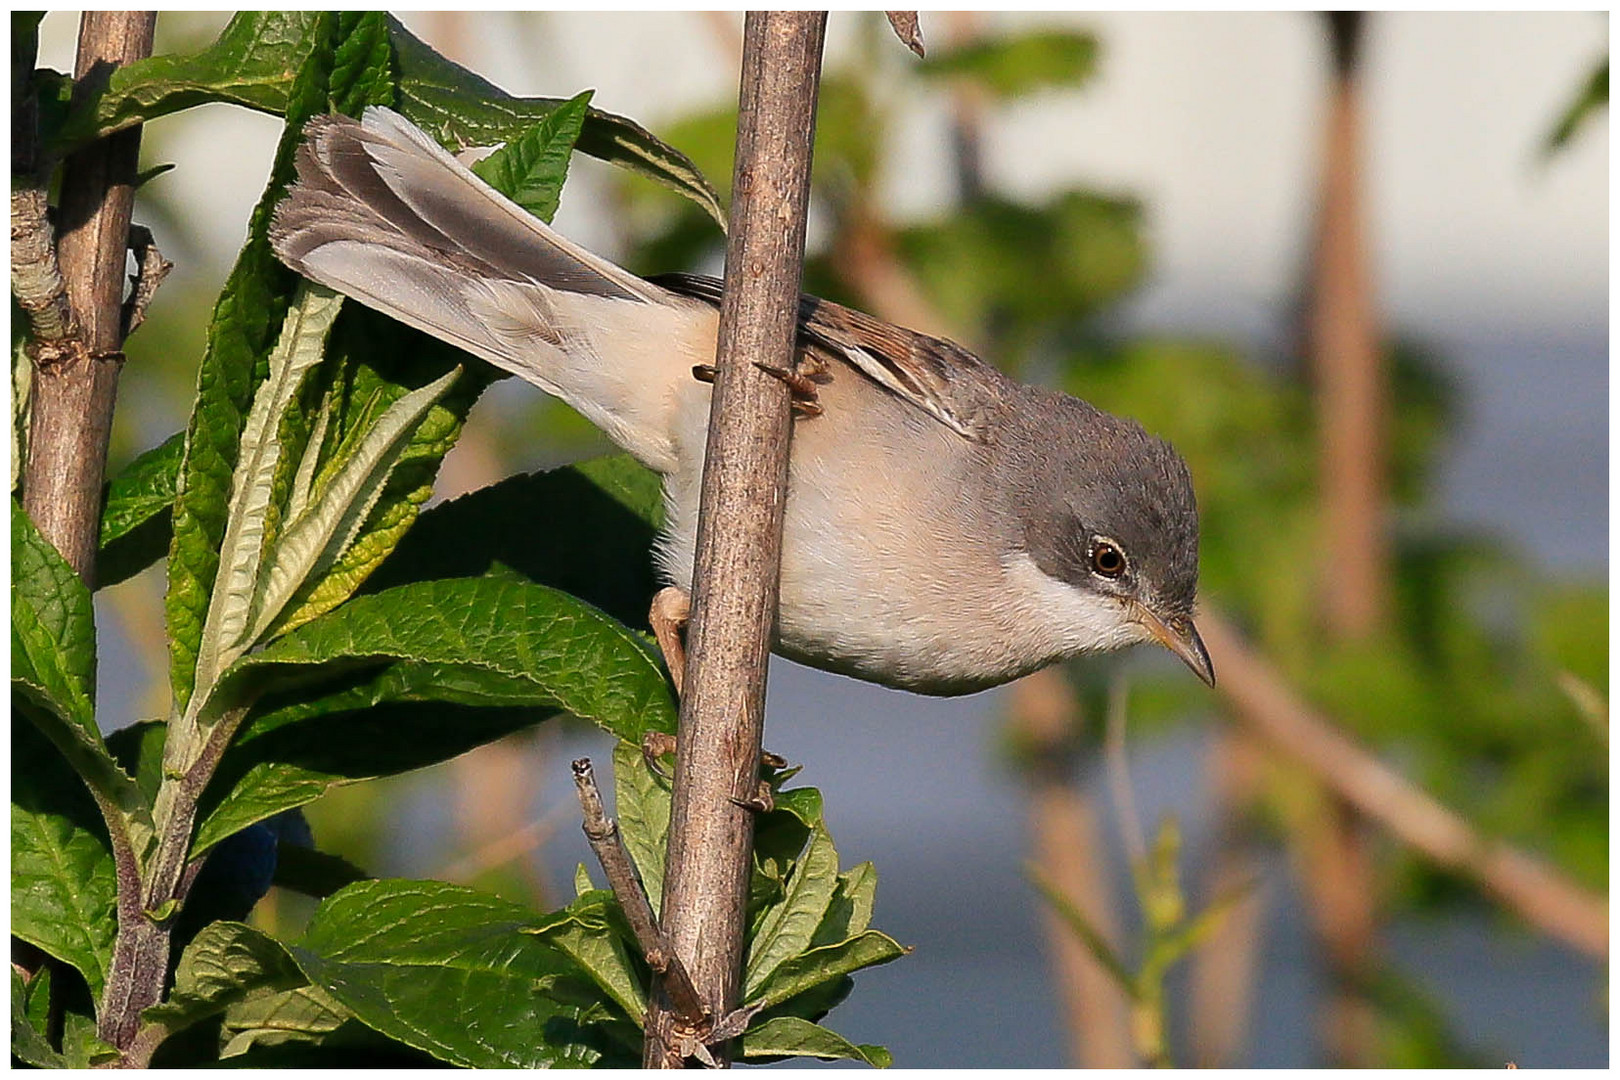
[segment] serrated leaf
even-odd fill
[[[113,72],[105,92],[75,108],[68,125],[60,132],[57,148],[60,152],[121,129],[208,102],[229,102],[269,112],[284,113],[294,77],[317,43],[323,22],[315,12],[267,11],[236,13],[213,44],[193,54],[156,56],[123,65]]]
[[[1017,98],[1041,89],[1080,85],[1096,71],[1099,50],[1096,39],[1088,34],[1059,30],[1043,30],[1009,37],[979,39],[958,47],[937,51],[915,67],[922,75],[937,77],[971,76],[998,97],[1005,99]]]
[[[90,592],[45,537],[41,536],[18,502],[12,500],[12,697],[20,713],[41,730],[77,773],[102,799],[129,817],[140,817],[145,811],[131,778],[118,767],[101,739],[91,698],[95,682],[95,637]]]
[[[367,593],[412,581],[482,575],[498,562],[541,584],[556,588],[589,602],[630,627],[645,628],[650,602],[659,585],[650,550],[662,517],[661,479],[624,454],[590,460],[546,472],[516,476],[428,509],[363,588]],[[532,528],[538,519],[552,522],[545,530]]]
[[[319,987],[305,985],[288,990],[256,992],[226,1008],[221,1027],[221,1059],[239,1056],[254,1047],[276,1046],[292,1042],[315,1042],[334,1032],[353,1019],[353,1013]]]
[[[386,880],[359,883],[341,891],[322,903],[293,954],[305,974],[376,1031],[453,1064],[471,1067],[543,1067],[555,1064],[588,1064],[600,1057],[601,1034],[593,1030],[601,1006],[588,1003],[598,992],[577,973],[572,961],[534,935],[521,932],[536,922],[532,913],[515,904],[464,887],[438,882]]]
[[[337,23],[337,38],[329,87],[332,109],[344,114],[358,117],[367,105],[391,106],[395,103],[388,19],[381,11],[339,12]]]
[[[811,1057],[830,1060],[848,1059],[860,1061],[878,1068],[887,1068],[892,1062],[892,1055],[881,1046],[853,1044],[829,1029],[799,1018],[783,1016],[770,1019],[743,1034],[741,1038],[743,1058],[786,1057]]]
[[[183,951],[174,976],[174,986],[163,1003],[144,1010],[141,1020],[149,1027],[142,1035],[151,1039],[157,1031],[165,1038],[219,1013],[257,991],[283,991],[305,984],[305,978],[281,944],[269,936],[242,923],[221,921],[206,925]]]
[[[669,783],[656,777],[649,768],[638,743],[621,742],[615,746],[613,753],[615,796],[615,810],[621,836],[634,863],[655,916],[660,914],[669,824],[671,816],[672,798]]]
[[[131,577],[165,555],[171,534],[170,516],[175,495],[177,475],[184,452],[184,432],[178,432],[163,443],[137,457],[109,482],[101,518],[96,574],[97,588],[105,588]]]
[[[198,686],[212,689],[220,674],[253,644],[261,628],[253,618],[261,583],[274,575],[274,565],[261,572],[274,480],[281,461],[280,419],[298,392],[305,376],[322,359],[324,342],[345,298],[313,283],[305,282],[288,310],[280,336],[270,356],[268,376],[258,387],[240,438],[216,576],[199,643],[195,672]],[[277,554],[287,542],[283,536]]]
[[[583,125],[593,91],[587,90],[560,105],[532,128],[472,165],[472,171],[530,213],[549,223],[555,215],[571,156]]]
[[[807,950],[785,960],[758,989],[757,993],[745,996],[745,1003],[773,1007],[787,1002],[795,996],[864,968],[887,963],[906,954],[907,949],[887,935],[875,930],[865,930],[844,941]]]
[[[382,414],[415,389],[443,377],[467,358],[454,348],[359,305],[347,305],[329,340],[327,354],[334,372],[320,411],[328,413],[327,441],[336,447],[328,457],[343,461]],[[334,564],[292,602],[301,620],[337,606],[356,591],[410,530],[423,503],[431,496],[434,477],[444,456],[454,445],[472,405],[498,373],[480,362],[469,367],[412,431],[368,518]],[[297,478],[289,467],[279,482],[290,501]]]
[[[785,896],[779,904],[766,912],[749,947],[745,968],[743,1000],[752,1000],[782,963],[807,949],[830,904],[838,885],[838,859],[830,835],[820,826],[812,830],[808,846],[795,865]]]
[[[563,104],[559,99],[513,97],[488,81],[442,57],[391,18],[390,23],[399,78],[399,111],[454,152],[473,147],[500,145],[515,138]],[[641,126],[620,116],[591,108],[586,115],[577,146],[580,151],[642,175],[693,200],[724,228],[725,213],[711,185],[685,155],[657,139]]]
[[[385,485],[421,421],[461,373],[459,366],[427,386],[403,395],[359,441],[350,455],[335,460],[326,475],[317,479],[304,512],[286,525],[263,576],[249,640],[257,640],[279,621],[284,630],[297,626],[336,606],[345,596],[326,596],[318,605],[304,604],[281,618],[283,608],[307,581],[320,580],[350,546],[380,499]]]
[[[552,946],[567,955],[635,1022],[640,1023],[646,1009],[646,993],[623,943],[630,935],[611,891],[593,890],[580,896],[567,907],[542,918],[540,925],[528,932],[535,933]]]
[[[11,891],[11,932],[81,972],[95,1001],[100,998],[116,932],[116,873],[105,827],[88,792],[52,745],[31,724],[12,724]]]
[[[26,1064],[39,1068],[66,1068],[65,1059],[51,1047],[42,1030],[36,1027],[27,1012],[26,1005],[30,996],[18,968],[13,964],[11,980],[11,1053]],[[37,977],[49,977],[43,968]]]
[[[105,94],[75,111],[52,146],[63,153],[111,132],[207,102],[227,102],[274,114],[286,113],[296,73],[323,39],[317,13],[273,11],[238,13],[214,44],[198,53],[179,57],[155,57],[117,69]],[[399,71],[399,110],[454,150],[506,143],[562,105],[559,99],[514,97],[433,51],[390,16],[386,25]],[[693,200],[724,227],[724,211],[708,182],[687,157],[624,117],[592,109],[586,116],[578,146],[580,151],[638,173]],[[65,109],[68,86],[54,86]]]
[[[585,864],[582,862],[577,865],[573,881],[574,886],[577,897],[595,889]]]
[[[475,690],[497,685],[510,695],[525,681],[532,687],[528,705],[558,707],[595,722],[624,739],[638,742],[648,730],[673,730],[674,707],[652,650],[641,638],[593,608],[557,590],[507,579],[456,579],[408,585],[357,598],[240,660],[232,675],[245,691],[270,674],[294,676],[294,669],[394,659],[473,672]]]
[[[20,504],[12,499],[11,551],[13,634],[13,675],[47,692],[49,703],[69,722],[83,728],[85,737],[99,745],[99,734],[94,727],[95,647],[94,621],[89,591],[51,543],[40,534]]]
[[[249,221],[248,237],[214,310],[198,382],[174,506],[165,606],[170,644],[170,680],[177,711],[188,707],[194,685],[198,648],[219,564],[219,552],[224,539],[231,483],[238,456],[238,441],[254,391],[268,370],[260,367],[281,325],[298,278],[278,262],[268,244],[267,224],[293,173],[293,159],[304,120],[327,109],[331,56],[329,47],[333,23],[331,14],[317,13],[307,28],[295,20],[238,26],[249,42],[260,29],[280,42],[309,33],[309,48],[299,46],[276,63],[298,57],[300,67],[282,94],[288,122],[279,144],[267,187]]]

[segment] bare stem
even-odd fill
[[[685,1024],[695,1027],[704,1023],[709,1016],[686,970],[659,926],[615,821],[607,817],[589,758],[574,761],[572,767],[583,815],[583,831],[600,864],[651,969],[661,977],[678,1019]]]
[[[791,421],[789,389],[757,366],[793,367],[816,100],[826,13],[749,12],[745,24],[732,217],[698,531],[687,671],[683,689],[663,913],[664,927],[712,1016],[730,1016],[738,999],[753,826],[752,812],[738,804],[756,794],[762,733],[766,665],[775,622]],[[664,1033],[668,1007],[656,993],[649,1009],[644,1065],[678,1068],[683,1057]]]

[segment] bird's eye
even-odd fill
[[[1126,570],[1126,560],[1122,551],[1114,544],[1100,539],[1093,546],[1091,552],[1092,567],[1100,575],[1110,578],[1119,578]]]

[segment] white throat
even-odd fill
[[[1130,618],[1127,606],[1120,600],[1087,591],[1043,573],[1027,553],[1019,551],[1003,559],[1010,599],[1020,608],[1031,632],[1043,636],[1052,654],[1070,655],[1082,652],[1106,651],[1148,641],[1152,637],[1145,627]]]

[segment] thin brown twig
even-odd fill
[[[1198,617],[1202,636],[1221,675],[1219,690],[1235,708],[1238,720],[1267,742],[1309,769],[1323,784],[1398,839],[1438,862],[1468,875],[1532,925],[1590,955],[1608,957],[1608,899],[1579,886],[1539,858],[1482,835],[1460,815],[1440,803],[1357,744],[1298,696],[1279,672],[1249,646],[1224,618],[1207,610]]]
[[[604,872],[649,965],[662,979],[678,1018],[691,1026],[704,1024],[709,1014],[686,969],[658,924],[615,821],[607,817],[590,759],[582,758],[573,762],[572,768],[583,814],[583,831]]]

